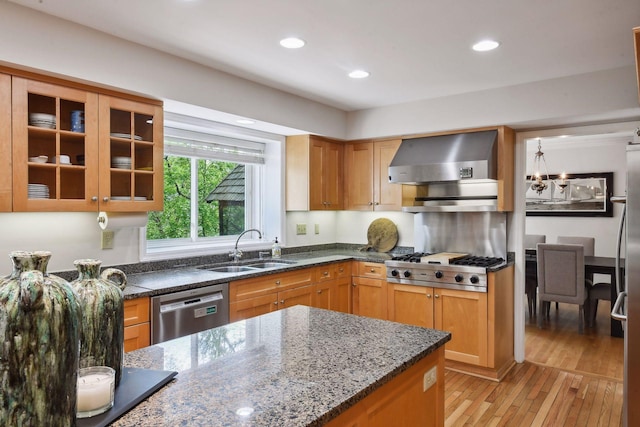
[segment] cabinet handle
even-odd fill
[[[373,205],[373,202],[371,201],[369,202],[368,203],[369,206]]]
[[[107,202],[109,201],[109,197],[105,196],[104,198],[103,196],[103,202]]]
[[[280,285],[281,281],[280,283],[280,280],[276,280],[275,283],[276,285]]]
[[[340,268],[339,271],[341,273],[345,272],[344,271],[344,268]]]
[[[375,273],[375,269],[373,268],[371,268],[370,271],[370,273]]]
[[[355,287],[357,286],[356,283],[352,283],[352,286]]]
[[[318,290],[317,293],[317,294],[321,294],[322,292],[322,290]]]
[[[96,196],[92,196],[91,199],[91,201],[96,202],[98,201],[98,197]]]
[[[328,271],[324,271],[322,274],[324,275],[322,276],[326,276],[325,277],[329,275],[329,272]]]
[[[440,295],[436,294],[435,293],[435,297],[436,299],[440,297]]]
[[[427,298],[431,299],[429,298],[431,298],[431,294],[427,294],[427,296],[426,294]]]
[[[278,301],[275,301],[274,304],[275,305],[277,306],[278,305]]]
[[[285,301],[286,300],[282,300],[281,299],[280,304],[284,305]]]
[[[379,205],[380,203],[379,202],[375,202],[375,205]]]

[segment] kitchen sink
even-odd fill
[[[215,272],[231,273],[235,273],[249,271],[254,271],[260,269],[256,267],[246,266],[230,265],[232,266],[225,266],[210,268],[206,268],[207,270]]]
[[[249,267],[252,267],[260,269],[274,268],[279,267],[283,267],[292,265],[292,263],[282,262],[260,262],[258,263],[250,264]]]

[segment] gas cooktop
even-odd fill
[[[452,259],[449,263],[449,265],[471,266],[484,267],[486,268],[498,265],[504,263],[504,259],[500,257],[476,256],[472,255],[468,255],[457,259]],[[420,252],[416,252],[409,254],[405,254],[392,257],[391,261],[396,261],[414,263],[421,263],[422,258],[429,255],[434,255],[430,253]]]

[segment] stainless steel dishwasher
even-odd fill
[[[194,289],[157,296],[151,298],[152,311],[151,328],[151,344],[155,344],[176,338],[224,325],[229,322],[228,282]]]

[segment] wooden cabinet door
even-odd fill
[[[13,196],[13,211],[95,211],[99,210],[98,199],[98,95],[95,93],[13,76],[12,81],[12,140]],[[78,110],[84,112],[84,132],[71,130],[71,113]],[[43,114],[54,119],[43,123]],[[67,156],[69,161],[62,161],[62,156]],[[41,155],[43,162],[37,160]]]
[[[330,306],[331,310],[347,313],[352,313],[352,280],[350,274],[349,277],[339,277],[336,281],[334,295],[335,293],[335,298],[332,298]]]
[[[297,305],[304,305],[309,307],[313,306],[313,286],[309,285],[285,291],[278,292],[278,309],[280,309]]]
[[[434,289],[435,328],[451,332],[453,338],[446,344],[445,353],[446,359],[487,367],[488,363],[488,320],[487,293],[442,289]]]
[[[388,283],[388,320],[419,326],[430,328],[434,328],[434,312],[433,308],[434,294],[434,288],[429,287],[405,285]]]
[[[11,162],[12,154],[11,150],[12,146],[11,141],[11,76],[4,74],[0,74],[0,212],[10,212],[12,209],[12,173]]]
[[[374,199],[373,191],[374,161],[374,154],[373,143],[350,143],[345,146],[345,188],[346,210],[353,210],[368,211],[372,210]]]
[[[382,319],[387,320],[387,299],[386,280],[366,278],[367,277],[353,277],[353,314]]]
[[[331,306],[334,298],[336,298],[336,280],[330,280],[317,283],[313,284],[313,297],[312,306],[318,308],[327,309],[332,309]]]
[[[99,99],[100,170],[99,189],[100,209],[113,212],[163,210],[163,111],[161,106],[138,102],[105,95],[101,95]]]
[[[339,144],[323,140],[317,137],[310,136],[309,167],[309,210],[337,210],[342,209],[343,205],[342,177],[343,147]]]
[[[128,352],[149,346],[150,344],[150,322],[124,327],[124,338],[123,343],[124,351]]]
[[[230,302],[229,310],[230,322],[246,319],[271,312],[277,310],[279,306],[278,303],[278,294],[274,292],[274,293],[246,299]]]
[[[323,185],[325,193],[325,198],[327,202],[327,209],[332,210],[339,210],[343,209],[343,157],[343,146],[337,143],[327,143],[325,145],[325,152],[322,164],[324,181]]]
[[[388,168],[401,142],[400,138],[393,140],[376,142],[374,146],[373,185],[373,209],[377,211],[382,211],[401,210],[402,206],[402,192],[403,186],[399,184],[393,184],[389,182]]]

